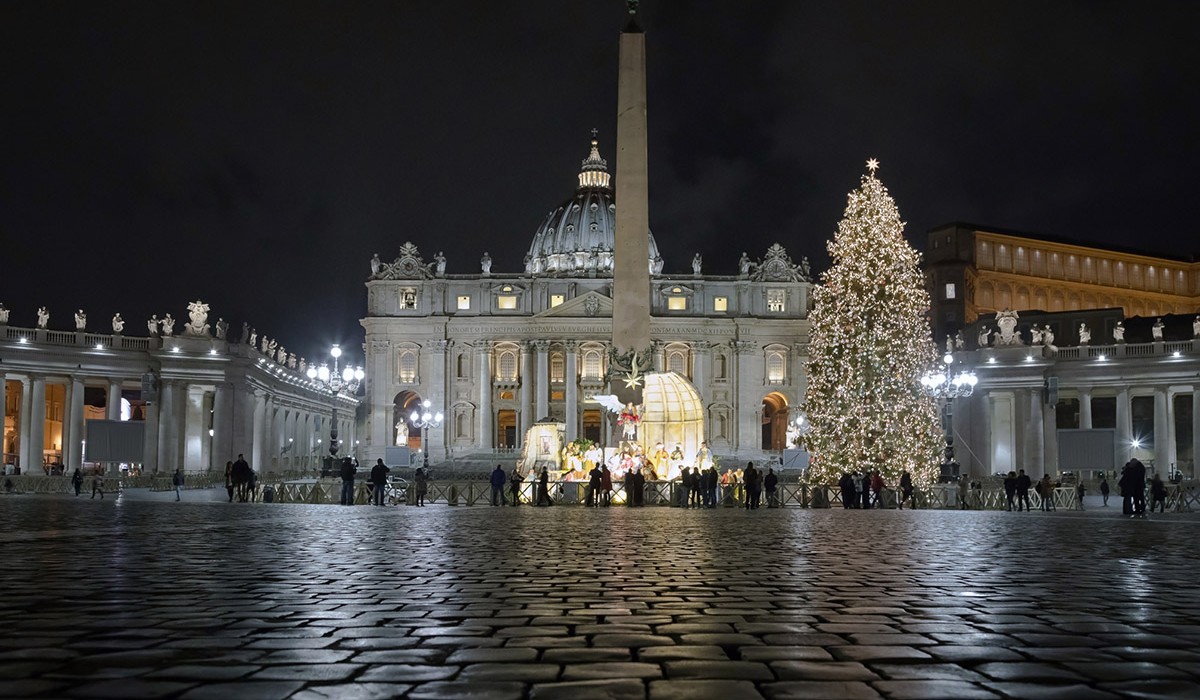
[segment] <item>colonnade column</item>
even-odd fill
[[[1121,388],[1117,393],[1115,410],[1116,416],[1116,440],[1117,440],[1115,461],[1118,466],[1122,465],[1129,459],[1132,434],[1131,402],[1128,388]]]
[[[256,391],[253,421],[253,434],[251,444],[251,457],[250,464],[253,469],[261,470],[264,462],[264,438],[267,402],[267,398],[265,394]]]
[[[174,381],[162,380],[159,397],[160,405],[159,409],[158,444],[158,472],[172,472],[177,466],[177,426],[178,418],[176,414]]]
[[[549,415],[549,394],[550,380],[548,364],[548,358],[549,340],[536,340],[534,344],[536,355],[536,403],[534,421],[539,420]]]
[[[565,441],[571,442],[578,438],[579,409],[578,402],[578,343],[574,341],[568,341],[564,344],[566,353],[564,378],[565,386],[565,409],[564,413],[565,425]]]
[[[1091,400],[1091,389],[1081,389],[1079,399],[1079,429],[1092,429],[1093,425],[1092,419]]]
[[[32,377],[26,377],[22,379],[21,404],[18,429],[19,451],[18,460],[22,473],[28,473],[28,467],[32,462],[31,437],[32,413]]]
[[[1195,479],[1198,472],[1200,472],[1200,384],[1194,384],[1192,387],[1192,435],[1193,447],[1192,452],[1193,458],[1190,478]]]
[[[1154,441],[1155,469],[1161,477],[1165,474],[1171,465],[1170,453],[1171,449],[1170,429],[1168,431],[1169,415],[1167,400],[1167,392],[1165,388],[1155,388],[1153,396],[1153,410],[1154,426],[1153,433]]]
[[[22,474],[43,474],[45,432],[45,377],[35,375],[31,377],[29,441],[29,456],[28,461],[22,460]]]
[[[83,448],[83,426],[84,386],[82,378],[73,374],[70,378],[70,399],[67,419],[69,423],[69,432],[64,430],[63,460],[65,469],[69,472],[75,468],[82,466]]]
[[[0,370],[0,470],[7,463],[4,457],[3,451],[4,447],[4,430],[6,415],[7,398],[6,393],[7,386],[6,385],[7,380],[4,371]]]
[[[228,384],[217,384],[214,390],[212,409],[212,428],[213,432],[210,455],[210,468],[223,473],[224,463],[233,460],[232,449],[232,396]]]
[[[520,391],[521,401],[521,429],[518,438],[518,444],[523,446],[526,433],[533,423],[533,389],[534,373],[530,341],[522,342],[520,355],[521,367],[521,387]]]
[[[1057,414],[1056,406],[1050,405],[1043,407],[1043,473],[1057,473],[1058,469]]]
[[[1044,471],[1043,451],[1044,447],[1044,436],[1042,394],[1041,390],[1028,390],[1030,412],[1025,431],[1024,460],[1022,467],[1031,478],[1039,478]]]
[[[492,449],[495,443],[495,430],[493,426],[492,400],[493,388],[491,364],[492,352],[492,345],[490,341],[480,341],[475,344],[476,358],[478,367],[479,409],[479,426],[478,443],[482,449]]]
[[[106,419],[112,421],[119,421],[121,418],[121,395],[122,381],[119,379],[110,379],[108,385],[106,396],[105,413]],[[109,473],[116,473],[119,468],[119,463],[114,462],[110,462],[105,469]]]

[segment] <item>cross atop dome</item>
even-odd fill
[[[582,169],[578,176],[580,189],[596,187],[608,188],[610,184],[610,176],[607,170],[607,161],[601,157],[598,150],[597,129],[593,128],[590,152],[588,158],[582,161]]]

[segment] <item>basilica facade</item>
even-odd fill
[[[385,448],[398,444],[428,451],[431,458],[518,449],[527,428],[545,417],[563,422],[567,440],[582,437],[610,445],[611,429],[603,408],[589,398],[607,392],[612,333],[614,232],[617,206],[607,166],[594,139],[572,195],[549,212],[534,231],[522,270],[493,271],[490,256],[482,250],[475,274],[448,274],[441,250],[426,261],[416,243],[404,243],[393,262],[373,258],[367,286],[368,313],[362,321],[367,359],[365,451],[370,458],[383,457]],[[690,380],[705,401],[705,434],[716,453],[750,459],[786,447],[789,416],[802,400],[811,280],[806,259],[796,264],[781,245],[740,257],[735,275],[708,274],[698,254],[684,273],[666,271],[654,235],[645,232],[654,370],[676,372]],[[443,423],[424,434],[410,420],[412,409],[426,402],[446,415]]]

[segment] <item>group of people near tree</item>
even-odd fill
[[[887,484],[879,470],[866,470],[852,473],[844,471],[838,483],[843,509],[868,509],[885,507],[884,494],[888,488]],[[900,495],[896,505],[902,510],[907,501],[912,508],[916,508],[914,483],[910,473],[906,470],[901,473],[898,486]]]

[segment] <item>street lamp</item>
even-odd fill
[[[942,409],[942,424],[946,445],[944,449],[944,461],[942,467],[942,478],[948,481],[956,463],[954,456],[952,417],[953,413],[953,402],[955,398],[965,398],[972,394],[978,378],[974,371],[966,368],[953,371],[954,357],[948,353],[942,359],[942,366],[927,372],[920,379],[922,385],[931,396],[944,401]]]
[[[334,344],[330,350],[330,355],[333,359],[333,367],[331,371],[327,364],[323,362],[319,367],[309,366],[306,373],[309,379],[317,382],[335,398],[331,401],[332,415],[329,451],[331,460],[336,458],[339,447],[336,397],[345,389],[353,395],[366,375],[361,367],[352,367],[348,365],[339,371],[339,359],[342,354],[339,344]]]
[[[421,406],[424,410],[420,412],[413,410],[409,417],[412,424],[422,431],[422,439],[423,467],[428,468],[429,460],[428,429],[431,427],[437,428],[442,424],[444,417],[440,411],[435,414],[430,413],[431,401],[427,399],[422,402]]]

